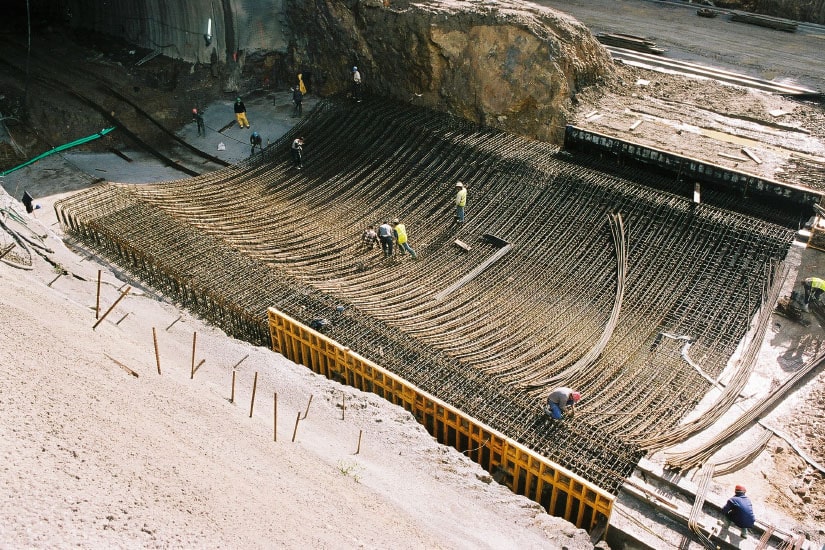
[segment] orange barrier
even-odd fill
[[[273,350],[296,363],[307,366],[317,373],[367,392],[376,394],[412,413],[440,443],[451,446],[464,453],[514,492],[539,503],[550,514],[566,519],[580,528],[592,531],[598,528],[606,529],[615,497],[596,486],[442,401],[324,335],[293,319],[275,308],[268,308],[269,328]]]

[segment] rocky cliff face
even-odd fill
[[[609,55],[582,24],[567,15],[535,5],[492,0],[463,2],[431,0],[421,3],[393,0],[318,0],[314,3],[291,1],[285,5],[290,28],[296,35],[291,52],[298,70],[309,73],[309,85],[324,96],[349,90],[352,66],[357,65],[363,77],[365,92],[413,102],[511,132],[547,141],[560,142],[569,109],[578,91],[613,75],[613,66]]]

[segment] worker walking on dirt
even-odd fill
[[[564,413],[566,413],[567,409],[575,406],[581,398],[581,394],[566,387],[558,387],[553,390],[548,397],[544,410],[547,415],[556,420],[561,419]]]
[[[291,151],[293,162],[293,166],[300,170],[302,169],[302,156],[304,141],[303,137],[297,137],[292,143],[291,147]]]
[[[393,229],[389,222],[387,220],[378,227],[378,236],[385,258],[392,257],[394,244],[393,237]]]
[[[723,508],[722,513],[729,528],[731,522],[741,529],[740,533],[743,538],[747,537],[748,529],[753,528],[755,521],[755,517],[751,502],[746,495],[746,488],[741,485],[736,485],[735,490],[735,495],[729,499]]]
[[[401,251],[402,255],[406,252],[410,254],[413,260],[417,260],[417,255],[410,245],[408,239],[408,237],[405,225],[397,218],[393,220],[393,236],[395,239],[396,243]]]
[[[455,186],[456,187],[455,206],[456,206],[455,221],[460,224],[464,222],[465,216],[465,209],[467,198],[467,189],[461,181],[458,181]]]
[[[373,250],[378,242],[378,235],[375,230],[375,227],[371,225],[366,228],[362,235],[362,244],[366,250]]]
[[[804,299],[803,308],[805,312],[809,311],[809,304],[812,298],[813,299],[818,301],[823,292],[825,292],[825,280],[815,277],[810,277],[805,279],[803,283],[804,295]]]
[[[234,106],[234,112],[236,116],[237,121],[240,128],[250,128],[249,122],[247,118],[245,105],[242,100],[241,97],[237,97]]]
[[[253,132],[250,136],[251,151],[250,156],[254,155],[256,147],[258,148],[260,153],[262,153],[262,139],[258,132]]]
[[[202,110],[198,108],[193,108],[192,113],[193,111],[193,119],[197,125],[197,130],[198,136],[205,136],[205,126],[203,114]]]
[[[303,94],[299,87],[296,86],[291,89],[292,91],[292,98],[294,105],[293,117],[302,117],[302,104]]]

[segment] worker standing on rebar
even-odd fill
[[[236,116],[237,121],[240,128],[250,128],[249,122],[247,118],[245,105],[242,100],[241,97],[237,97],[234,106],[234,112]]]
[[[393,229],[388,221],[384,221],[378,228],[378,236],[385,258],[391,257],[393,253]]]
[[[251,151],[250,156],[254,155],[256,146],[262,154],[262,139],[258,132],[253,132],[250,136]]]
[[[396,243],[401,251],[402,255],[406,252],[410,254],[413,260],[417,259],[417,255],[410,245],[408,239],[408,237],[405,225],[397,218],[393,220],[393,236],[395,239]]]
[[[360,72],[358,70],[357,66],[353,66],[352,68],[353,82],[353,92],[352,90],[353,97],[357,102],[361,102],[361,92],[362,80]]]
[[[291,151],[293,162],[293,166],[300,170],[302,169],[302,156],[304,141],[303,137],[297,137],[292,143],[291,147]]]
[[[577,402],[581,399],[581,394],[567,387],[558,387],[553,390],[548,397],[544,410],[547,415],[556,420],[561,419],[564,413],[570,408],[574,407]]]
[[[805,312],[809,311],[809,306],[811,299],[817,300],[817,302],[824,291],[825,293],[825,280],[815,277],[810,277],[805,279],[803,283],[804,295],[804,299],[803,308]]]
[[[456,205],[455,221],[460,224],[464,222],[465,216],[465,209],[467,198],[467,189],[461,181],[458,181],[455,186],[456,188],[455,207]]]
[[[193,111],[193,120],[197,123],[197,128],[198,136],[205,136],[205,126],[203,114],[202,110],[198,108],[193,108],[192,113]]]
[[[755,517],[751,502],[746,495],[746,488],[741,485],[736,485],[735,490],[735,495],[728,500],[722,510],[726,522],[729,528],[731,522],[741,529],[740,533],[743,538],[747,537],[748,529],[753,527],[755,523]]]
[[[375,227],[371,225],[366,228],[362,235],[362,244],[366,250],[373,250],[375,246],[378,242],[378,235],[375,230]]]

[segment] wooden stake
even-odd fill
[[[49,287],[60,278],[63,274],[64,273],[59,273],[47,286]]]
[[[304,415],[301,419],[301,420],[306,419],[313,397],[313,395],[311,395],[309,399],[305,414]]]
[[[115,323],[117,325],[118,325],[129,316],[131,312],[127,312],[122,318]]]
[[[100,311],[100,301],[101,279],[101,270],[98,270],[97,287],[96,306],[96,310],[95,308],[96,313],[95,318],[98,319]]]
[[[196,373],[199,369],[205,362],[205,359],[201,359],[198,363],[198,364],[195,365],[193,373]]]
[[[195,369],[196,347],[196,340],[197,334],[195,331],[193,334],[192,353],[191,366],[191,370],[190,379],[194,378]]]
[[[180,316],[175,320],[168,326],[167,326],[165,330],[167,331],[183,317],[181,316]]]
[[[300,410],[297,414],[297,416],[295,424],[292,439],[292,443],[293,441],[294,443],[297,432],[298,424],[301,419],[301,415]]]
[[[233,368],[233,370],[238,368],[238,367],[243,361],[249,357],[249,355],[247,355],[239,361]]]
[[[254,405],[255,396],[257,383],[258,372],[256,370],[254,377],[252,393],[250,408],[249,417],[252,418]]]
[[[277,392],[274,393],[273,410],[273,441],[277,442]]]
[[[138,373],[124,364],[105,353],[104,354],[104,355],[126,371],[126,372],[135,377],[139,377]]]
[[[355,455],[356,453],[356,455],[360,453],[360,450],[362,435],[363,430],[359,430],[359,435],[357,449]]]
[[[131,290],[131,286],[128,286],[117,299],[104,314],[93,326],[93,331],[106,317]]]
[[[346,395],[342,390],[342,420],[345,420],[345,395]]]
[[[234,369],[232,372],[232,381],[231,392],[230,403],[234,403],[235,390],[236,372]]]
[[[161,375],[161,368],[159,354],[158,346],[155,327],[152,328],[155,353],[156,357],[157,369],[158,374]]]

